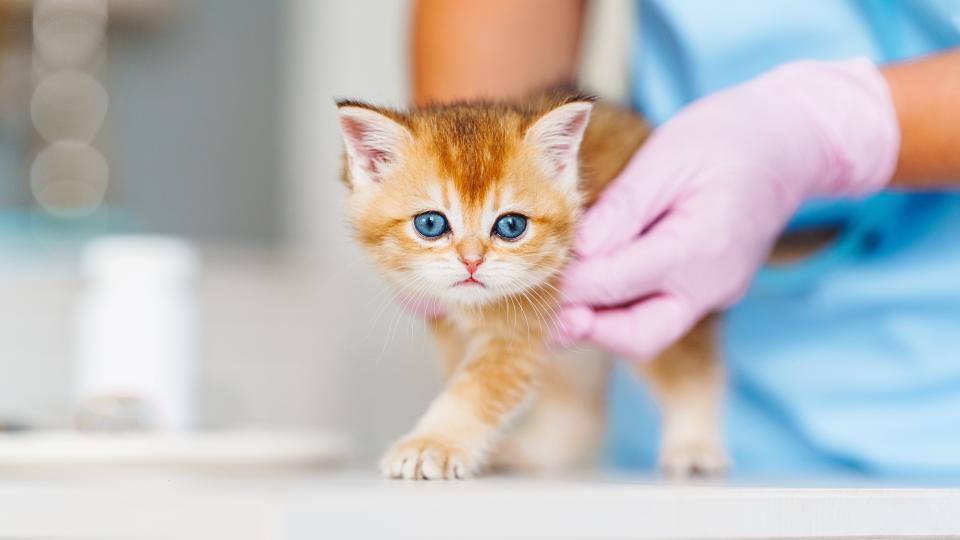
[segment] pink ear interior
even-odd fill
[[[338,111],[341,132],[347,148],[348,163],[352,172],[353,183],[379,182],[388,167],[398,159],[402,143],[411,137],[406,128],[390,117],[377,111],[362,106],[341,106]]]
[[[575,102],[561,106],[549,112],[542,117],[532,126],[528,135],[539,148],[545,158],[558,174],[564,172],[570,165],[575,163],[581,140],[590,118],[591,104]]]
[[[549,143],[546,149],[547,154],[553,157],[559,171],[563,171],[575,151],[579,148],[580,137],[584,130],[589,119],[590,111],[584,110],[570,115],[558,128],[556,137],[550,137],[548,140]]]
[[[343,133],[352,150],[349,154],[352,159],[356,160],[356,164],[372,175],[377,175],[381,170],[383,165],[390,163],[394,157],[388,143],[382,136],[377,137],[379,130],[368,121],[343,115],[340,120]]]

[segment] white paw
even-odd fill
[[[661,449],[659,460],[660,469],[667,475],[673,478],[683,479],[693,477],[709,477],[722,475],[727,469],[729,465],[729,461],[721,443],[707,438],[689,439],[674,441],[665,441]]]
[[[415,480],[454,479],[464,479],[472,477],[477,473],[478,465],[468,452],[437,437],[425,436],[413,436],[402,440],[389,449],[381,461],[381,470],[384,477]]]

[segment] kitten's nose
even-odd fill
[[[472,276],[477,270],[477,269],[484,260],[482,257],[463,257],[459,260],[461,260],[465,266],[468,272]]]

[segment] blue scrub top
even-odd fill
[[[886,193],[861,201],[813,202],[800,211],[792,226],[831,222],[842,226],[844,232],[834,246],[786,270],[762,270],[744,300],[727,313],[721,328],[721,353],[728,368],[729,390],[724,408],[725,432],[737,474],[859,473],[887,477],[937,476],[960,479],[960,195]],[[639,32],[633,46],[633,93],[635,106],[658,125],[695,98],[753,77],[794,59],[840,59],[864,56],[883,62],[918,56],[960,44],[960,0],[769,0],[717,2],[713,0],[646,0],[639,2]],[[650,468],[655,461],[659,421],[646,390],[621,365],[612,383],[608,454],[613,465]]]

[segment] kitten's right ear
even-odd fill
[[[410,132],[396,121],[372,107],[357,102],[341,101],[338,105],[338,114],[341,133],[345,143],[351,182],[353,188],[363,187],[379,183],[388,169],[398,161],[401,146],[412,139]]]

